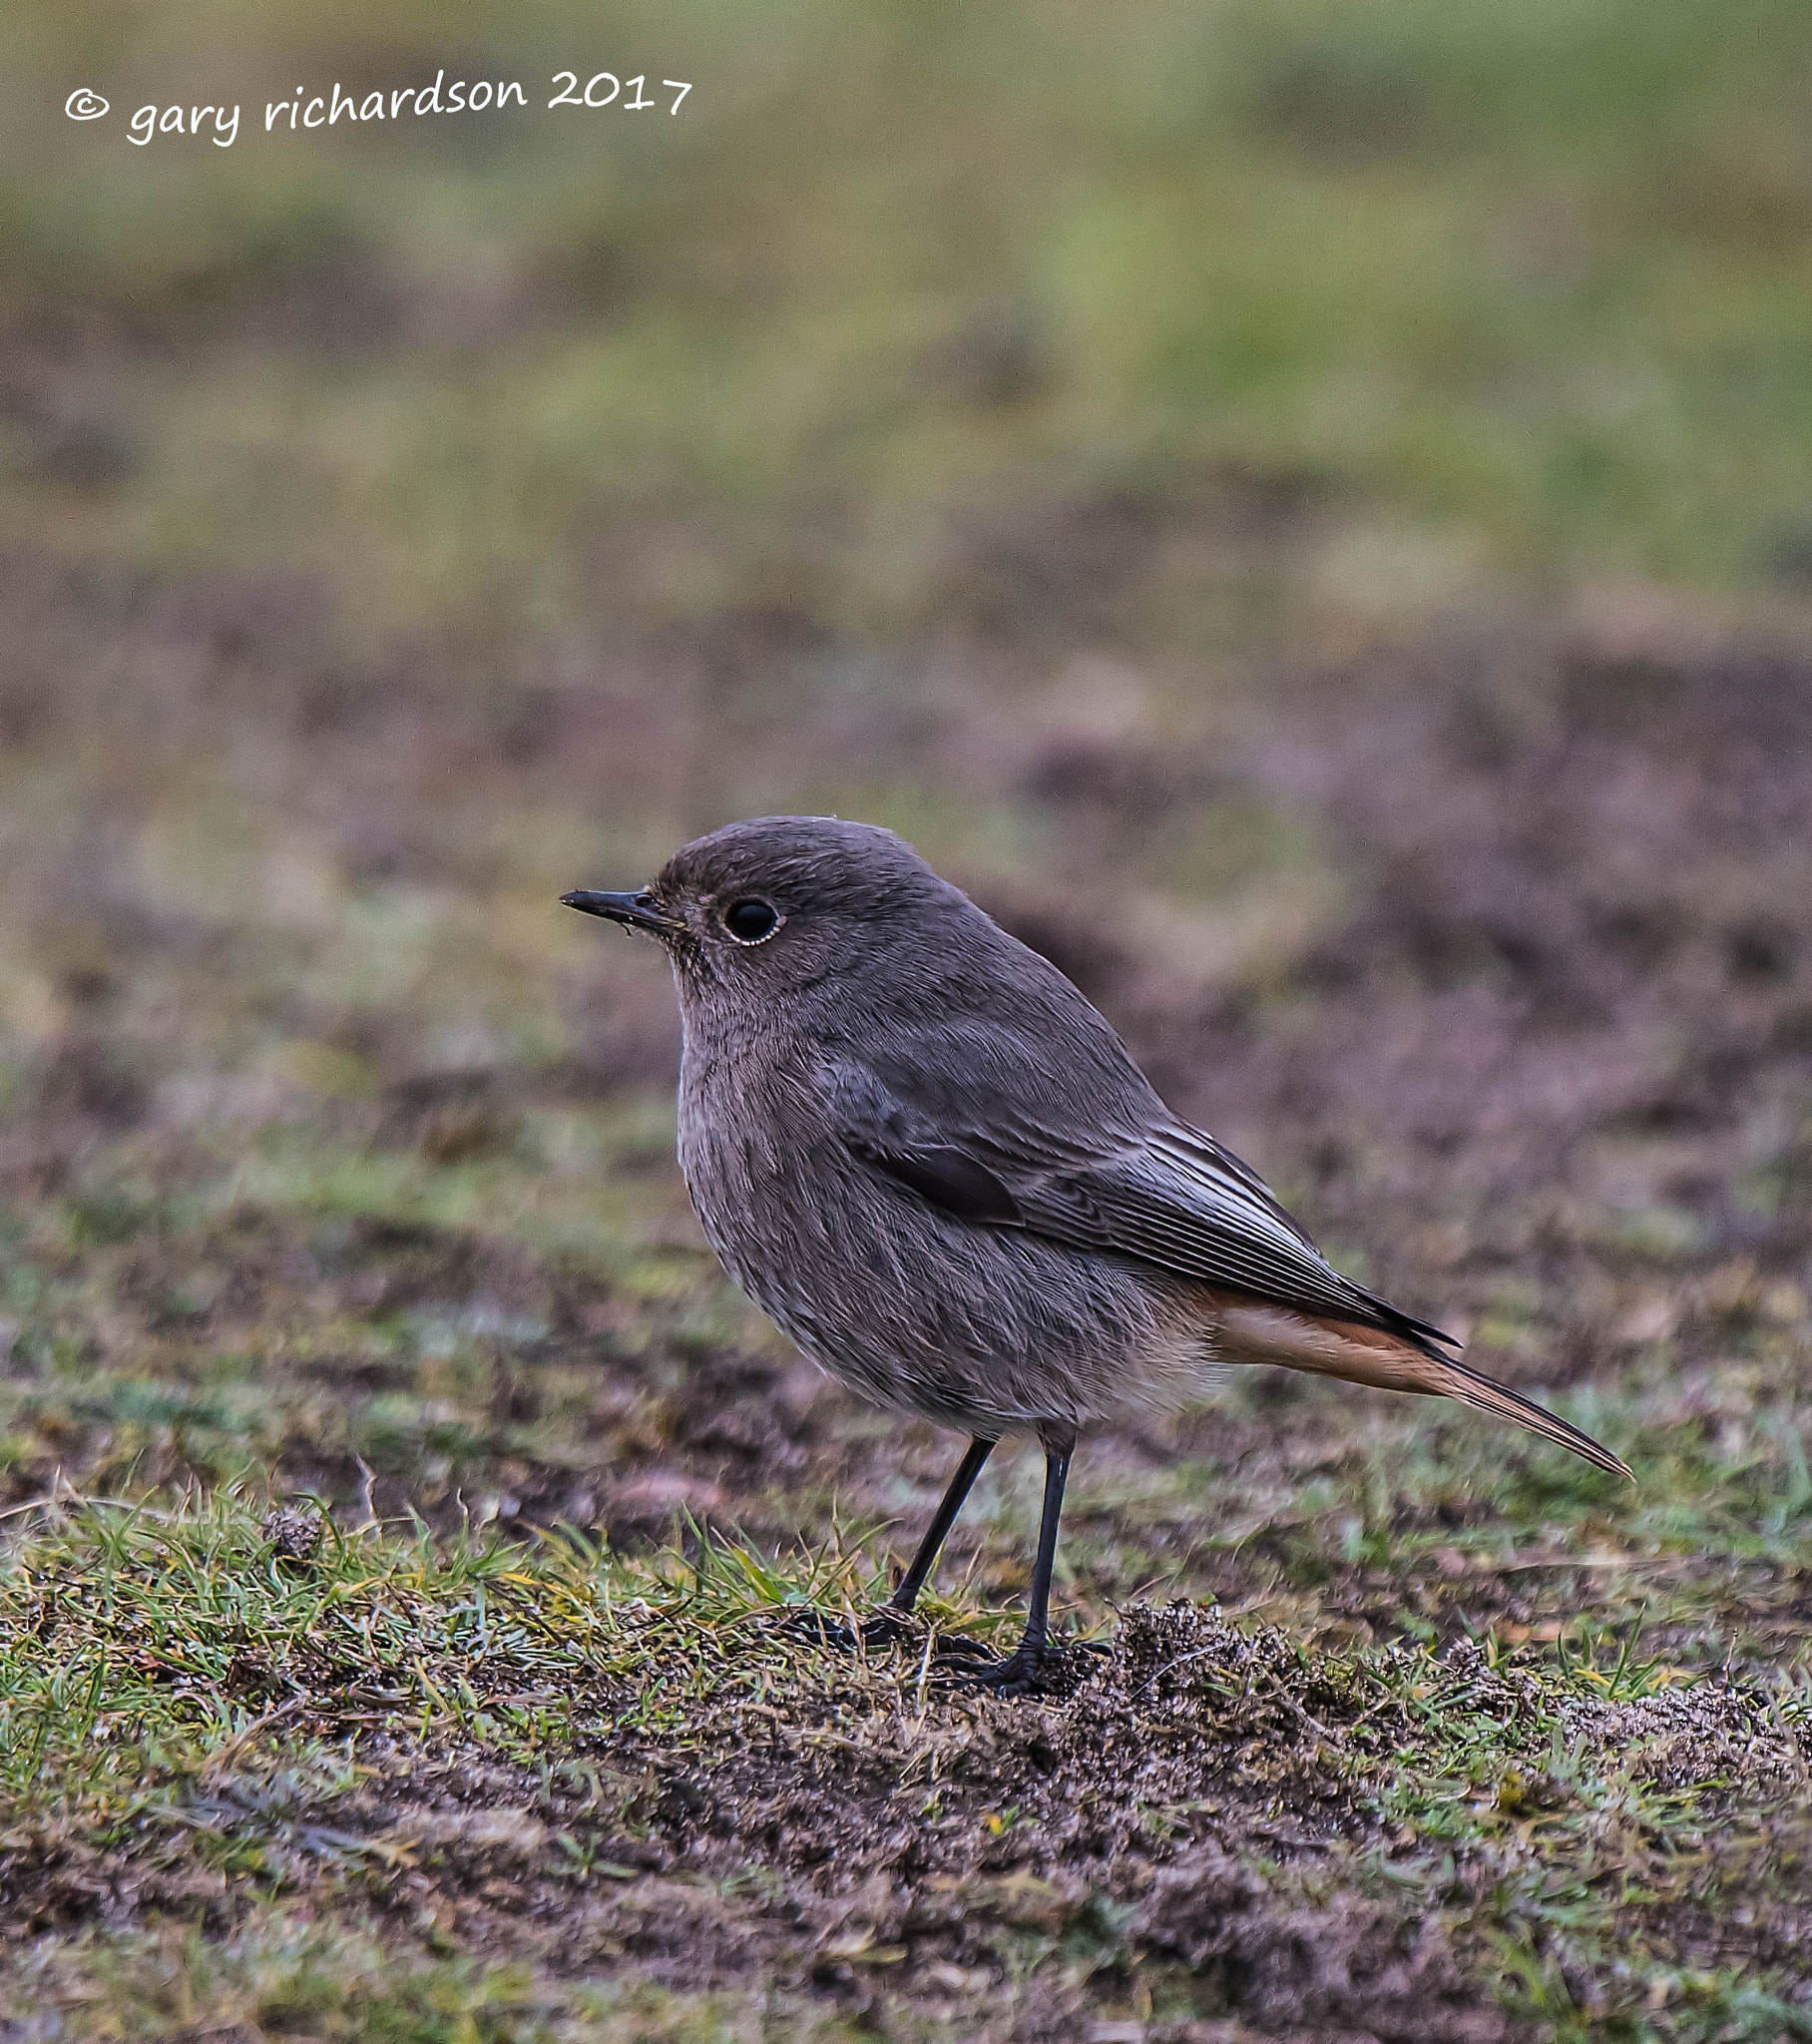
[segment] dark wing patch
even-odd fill
[[[1002,1176],[965,1145],[946,1140],[924,1112],[894,1095],[868,1067],[840,1062],[824,1069],[826,1088],[839,1136],[852,1154],[948,1215],[970,1223],[1012,1226],[1021,1220],[1016,1202]]]
[[[1452,1340],[1438,1329],[1403,1313],[1335,1271],[1263,1189],[1223,1170],[1193,1147],[1188,1155],[1156,1133],[1146,1147],[1085,1171],[1052,1175],[1035,1186],[1014,1188],[1028,1229],[1080,1247],[1111,1250],[1186,1278],[1295,1308],[1384,1329],[1426,1348],[1429,1342]]]
[[[963,1151],[945,1145],[887,1151],[851,1145],[867,1162],[954,1218],[978,1224],[1015,1225],[1023,1219],[1011,1193],[996,1175]]]

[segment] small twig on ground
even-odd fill
[[[375,1473],[362,1457],[355,1457],[355,1462],[360,1478],[359,1510],[360,1514],[356,1529],[362,1531],[379,1522],[372,1496],[375,1479]]]
[[[295,1696],[255,1719],[215,1752],[200,1770],[199,1779],[204,1782],[212,1781],[253,1740],[309,1705],[310,1699],[304,1696]]]

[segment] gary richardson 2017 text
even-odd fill
[[[361,97],[334,83],[330,92],[311,96],[299,86],[291,98],[265,104],[264,132],[330,127],[345,119],[355,124],[420,116],[529,106],[521,81],[458,80],[449,84],[442,68],[431,86],[368,91]],[[559,89],[546,106],[603,109],[615,106],[624,111],[657,110],[664,100],[649,96],[646,74],[621,79],[608,71],[595,73],[582,87],[577,71],[561,71],[551,81]],[[216,146],[229,147],[238,134],[239,107],[148,107],[139,108],[129,123],[130,140],[143,147],[157,135],[201,135],[204,117],[210,121]],[[672,98],[666,110],[675,115],[691,89],[689,82],[663,79],[660,84]]]

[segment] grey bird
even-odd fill
[[[1249,1166],[1168,1110],[1106,1020],[1056,966],[1012,937],[890,830],[834,818],[777,816],[732,823],[686,845],[640,891],[571,891],[564,904],[658,937],[672,961],[684,1027],[679,1114],[679,1162],[705,1235],[731,1277],[810,1357],[878,1404],[966,1432],[972,1442],[917,1552],[869,1636],[883,1637],[911,1612],[971,1484],[1003,1435],[1034,1433],[1047,1456],[1044,1503],[1025,1634],[1012,1656],[964,1671],[1003,1691],[1037,1687],[1053,1654],[1047,1613],[1063,1492],[1079,1433],[1130,1408],[1178,1404],[1203,1393],[1223,1364],[1268,1363],[1393,1389],[1447,1395],[1526,1426],[1625,1478],[1626,1465],[1588,1436],[1455,1358],[1453,1339],[1336,1273]]]

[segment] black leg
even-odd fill
[[[1066,1484],[1075,1445],[1074,1435],[1046,1439],[1047,1466],[1042,1518],[1030,1592],[1027,1626],[1018,1648],[1004,1661],[979,1667],[961,1669],[962,1677],[1009,1694],[1038,1688],[1044,1666],[1052,1657],[1049,1643],[1048,1614],[1058,1532]]]
[[[963,1460],[949,1484],[930,1525],[902,1579],[885,1605],[870,1614],[855,1631],[816,1612],[794,1621],[791,1630],[810,1630],[822,1643],[850,1649],[859,1641],[870,1646],[885,1645],[906,1636],[905,1623],[934,1567],[949,1532],[975,1480],[999,1441],[977,1437],[972,1440]],[[977,1655],[985,1656],[986,1650],[967,1642]]]
[[[997,1444],[996,1439],[974,1438],[952,1479],[913,1560],[889,1600],[890,1606],[904,1615],[912,1613],[918,1597],[935,1566],[942,1547],[971,1487]]]
[[[1020,1651],[1041,1657],[1048,1644],[1048,1611],[1059,1525],[1067,1479],[1075,1445],[1073,1438],[1059,1447],[1047,1444],[1047,1470],[1041,1525],[1030,1593],[1028,1622]]]

